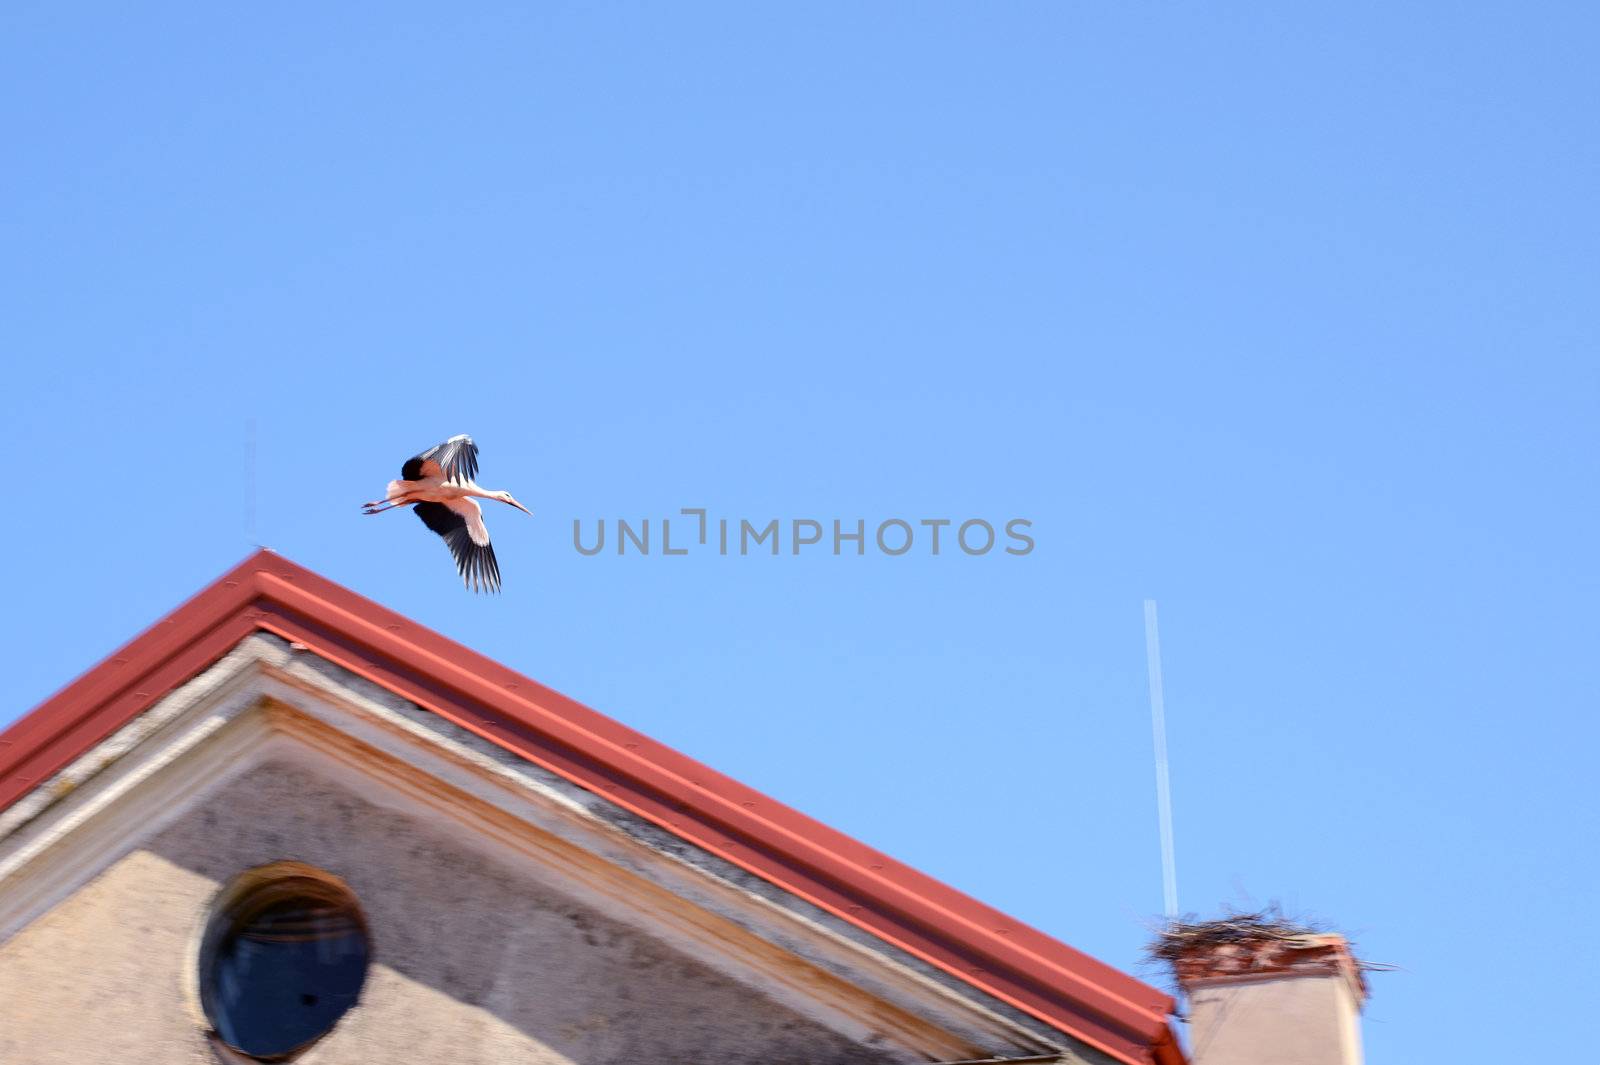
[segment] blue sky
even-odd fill
[[[1366,957],[1404,967],[1376,977],[1364,1033],[1373,1065],[1450,1058],[1465,1065],[1566,1055],[1572,1027],[1528,1022],[1594,997],[1595,749],[1600,232],[1595,11],[1586,4],[475,5],[465,13],[401,5],[22,5],[0,13],[2,419],[13,457],[0,722],[16,717],[242,557],[257,540],[753,784],[1112,963],[1134,969],[1161,898],[1140,601],[1161,603],[1181,904],[1202,913],[1275,900],[1352,932]],[[1030,555],[581,557],[572,519],[658,518],[697,505],[734,518],[1031,520],[1037,547]],[[440,545],[411,517],[358,515],[409,454],[457,431],[479,439],[486,485],[509,488],[536,513],[490,512],[507,587],[497,600],[464,594]],[[254,534],[246,441],[255,422]]]

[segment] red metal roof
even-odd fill
[[[1172,998],[590,709],[269,551],[258,552],[0,734],[0,809],[4,809],[174,688],[199,673],[256,629],[276,633],[587,789],[1043,1021],[1129,1064],[1182,1065],[1183,1058],[1169,1026]]]

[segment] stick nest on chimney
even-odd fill
[[[1278,906],[1272,905],[1260,910],[1246,912],[1230,911],[1220,918],[1203,921],[1192,915],[1170,923],[1157,930],[1155,938],[1145,949],[1150,961],[1174,963],[1193,954],[1226,945],[1260,944],[1269,941],[1287,941],[1332,930],[1320,924],[1287,918]]]
[[[1171,976],[1176,991],[1197,981],[1221,978],[1256,977],[1272,973],[1344,973],[1360,1001],[1368,995],[1365,973],[1394,969],[1391,965],[1361,961],[1347,938],[1322,924],[1287,918],[1276,904],[1254,912],[1230,911],[1220,918],[1204,921],[1190,917],[1161,926],[1146,949],[1146,964],[1160,964]]]

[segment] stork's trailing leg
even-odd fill
[[[381,513],[399,506],[406,505],[418,501],[413,492],[416,486],[405,481],[398,480],[388,483],[385,499],[362,504],[364,513],[369,514]]]
[[[402,498],[378,501],[371,501],[363,504],[363,513],[370,515],[380,513],[406,505],[407,501]]]

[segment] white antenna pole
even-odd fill
[[[1169,923],[1175,924],[1179,917],[1177,896],[1170,788],[1159,638],[1156,601],[1147,598],[1144,602],[1144,612],[1149,686],[1156,765],[1156,783],[1163,867],[1163,885],[1165,913]]]

